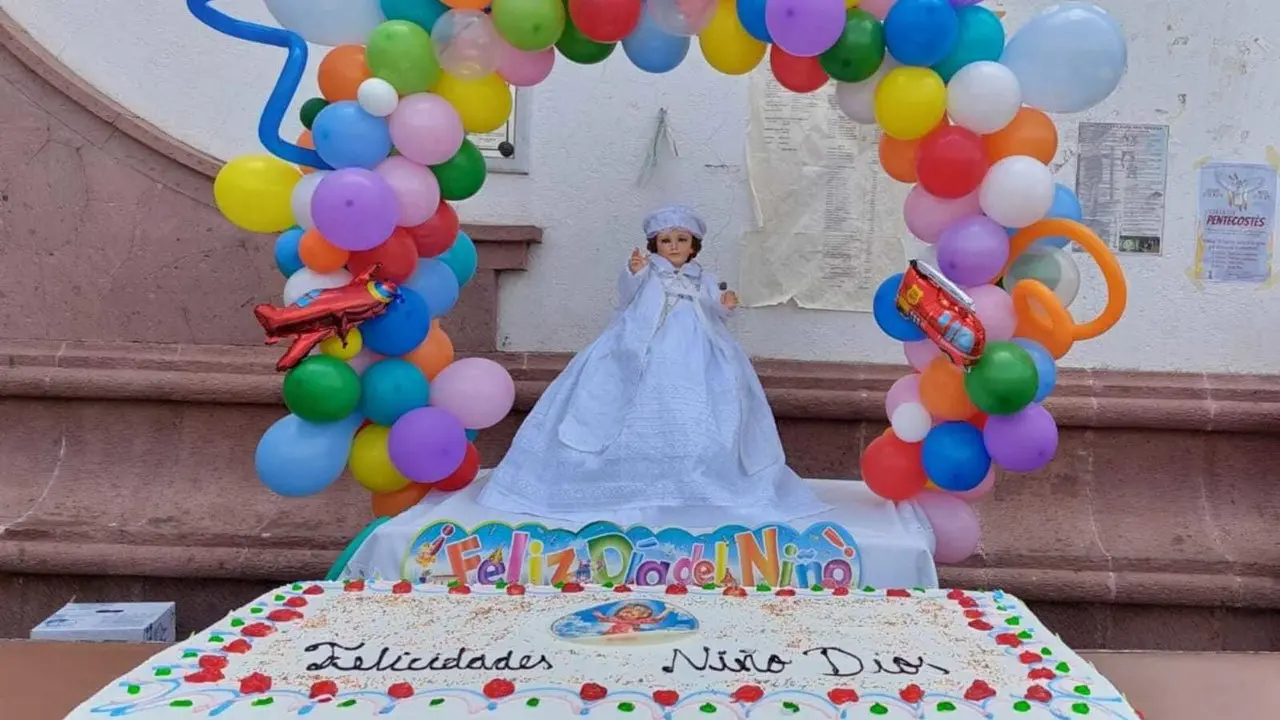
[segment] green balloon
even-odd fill
[[[464,140],[458,152],[444,163],[430,167],[438,181],[442,198],[451,201],[460,201],[471,197],[478,193],[486,179],[486,163],[481,151],[469,140]]]
[[[564,57],[574,63],[587,65],[600,63],[610,56],[616,47],[616,43],[600,43],[592,40],[580,32],[570,17],[566,17],[564,30],[555,46]],[[563,0],[566,8],[568,0]]]
[[[393,20],[381,24],[370,34],[366,50],[366,64],[371,74],[390,83],[402,96],[426,91],[438,81],[441,72],[430,35],[420,26],[409,21]]]
[[[847,12],[845,27],[836,44],[819,56],[819,65],[834,79],[841,82],[860,82],[873,76],[883,62],[886,50],[882,22],[864,10],[854,9]]]
[[[1014,343],[1001,341],[988,344],[979,360],[965,376],[965,387],[970,399],[979,410],[990,415],[1008,415],[1020,411],[1035,399],[1039,383],[1038,373],[1034,360],[1026,350]]]
[[[501,36],[515,48],[526,51],[539,51],[553,46],[565,31],[567,15],[565,5],[559,0],[493,0],[490,7],[492,21]]]
[[[324,98],[310,98],[303,104],[300,110],[300,119],[305,128],[310,129],[317,115],[329,104]]]
[[[314,355],[306,358],[286,374],[283,385],[284,402],[291,412],[303,419],[313,422],[334,422],[347,417],[356,410],[360,399],[360,379],[356,372],[344,361],[325,355]]]

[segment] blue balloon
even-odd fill
[[[356,101],[340,101],[328,105],[317,114],[312,126],[313,138],[317,151],[324,160],[336,168],[359,167],[371,170],[388,157],[392,149],[392,142],[387,120],[370,115]]]
[[[360,329],[365,347],[376,353],[391,357],[403,355],[418,347],[425,340],[430,328],[431,314],[425,301],[418,293],[409,288],[401,287],[399,298],[391,303],[383,314],[362,323]]]
[[[753,37],[761,42],[772,43],[772,38],[766,26],[765,13],[766,0],[737,0],[736,8],[739,20],[745,30]]]
[[[638,69],[655,74],[668,72],[679,66],[686,56],[691,42],[689,37],[678,37],[665,32],[655,24],[649,13],[645,12],[635,30],[622,41],[623,50],[627,56]]]
[[[460,287],[464,286],[475,276],[478,266],[478,254],[473,241],[466,232],[460,231],[454,243],[446,252],[438,256],[440,260],[452,269],[458,281]]]
[[[1081,205],[1074,191],[1060,183],[1056,183],[1053,204],[1045,217],[1050,218],[1058,218],[1082,222],[1084,217]],[[1062,248],[1069,244],[1070,240],[1064,237],[1056,236],[1039,239],[1036,244],[1057,248]]]
[[[905,65],[929,67],[943,61],[953,50],[957,44],[959,32],[959,20],[956,12],[948,0],[899,0],[890,10],[883,24],[886,47],[892,56]]]
[[[381,9],[387,20],[401,20],[413,22],[429,32],[433,29],[435,22],[450,9],[438,0],[381,0]]]
[[[452,309],[458,300],[460,287],[453,269],[439,258],[423,258],[418,261],[417,268],[413,274],[403,285],[421,295],[434,317],[444,316]]]
[[[361,376],[361,388],[360,411],[368,420],[378,425],[391,426],[403,415],[413,409],[427,406],[429,399],[429,383],[422,371],[413,364],[405,360],[394,358],[386,358],[370,365]]]
[[[1038,375],[1038,388],[1032,403],[1040,403],[1051,394],[1056,385],[1057,369],[1055,360],[1043,345],[1035,341],[1024,338],[1015,338],[1013,342],[1028,352],[1034,361]]]
[[[922,464],[928,478],[941,489],[954,492],[962,492],[974,489],[980,484],[990,469],[991,460],[984,443],[982,431],[965,422],[946,422],[932,428],[922,443]]]
[[[912,342],[925,339],[925,333],[899,311],[896,304],[897,292],[904,276],[902,272],[885,279],[878,288],[873,299],[873,314],[877,324],[883,332],[892,338],[904,342]]]
[[[274,256],[277,268],[286,279],[302,268],[304,264],[299,255],[299,244],[304,232],[301,228],[295,227],[278,236],[274,249]]]
[[[1004,27],[1000,18],[993,12],[984,7],[973,5],[957,9],[958,33],[955,46],[947,56],[932,67],[946,83],[964,66],[977,61],[998,61],[1003,53],[1006,39]]]
[[[477,438],[480,430],[474,429],[467,429],[465,432],[466,437],[469,442],[474,442]]]
[[[1090,3],[1070,1],[1057,3],[1028,22],[1010,39],[1000,61],[1019,79],[1024,103],[1050,113],[1075,113],[1090,109],[1107,98],[1118,86],[1127,66],[1127,47],[1123,30],[1111,15]]]
[[[291,414],[276,421],[262,436],[255,451],[255,469],[260,480],[272,491],[285,497],[304,497],[318,493],[334,483],[342,473],[347,463],[353,436],[364,420],[358,412],[342,420],[330,423],[313,423]]]

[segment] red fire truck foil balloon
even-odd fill
[[[970,367],[981,357],[985,344],[985,332],[971,298],[938,271],[921,261],[912,260],[899,287],[896,302],[899,311],[923,331],[953,363],[962,367]]]

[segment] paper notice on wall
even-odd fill
[[[1193,276],[1195,280],[1214,282],[1263,283],[1270,279],[1276,212],[1277,174],[1275,168],[1267,164],[1229,163],[1208,163],[1199,169],[1196,249]]]
[[[780,87],[767,70],[751,74],[749,89],[748,176],[755,203],[756,227],[745,235],[740,293],[745,303],[756,306],[779,304],[794,300],[802,308],[870,312],[875,291],[884,278],[902,270],[905,262],[902,239],[907,234],[901,209],[909,187],[886,176],[878,162],[878,130],[851,122],[836,106],[833,85],[811,94],[795,94]]]
[[[1168,143],[1168,127],[1163,125],[1147,125],[1081,122],[1079,126],[1076,189],[1083,211],[1084,221],[1113,252],[1157,256],[1162,253],[1167,175]]]
[[[510,157],[501,152],[500,148],[503,142],[512,144],[508,151],[519,152],[521,148],[516,147],[516,132],[518,104],[520,100],[517,88],[513,86],[509,88],[512,99],[512,109],[507,123],[492,132],[472,134],[467,137],[481,152],[484,157],[496,159]]]

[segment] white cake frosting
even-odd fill
[[[735,718],[807,720],[821,718],[1054,719],[1139,718],[1117,690],[1046,629],[1015,597],[1006,594],[932,590],[776,591],[770,589],[624,588],[472,588],[362,581],[295,584],[268,594],[183,643],[168,648],[82,704],[70,717],[356,718],[361,717],[536,719],[577,717],[643,719]]]

